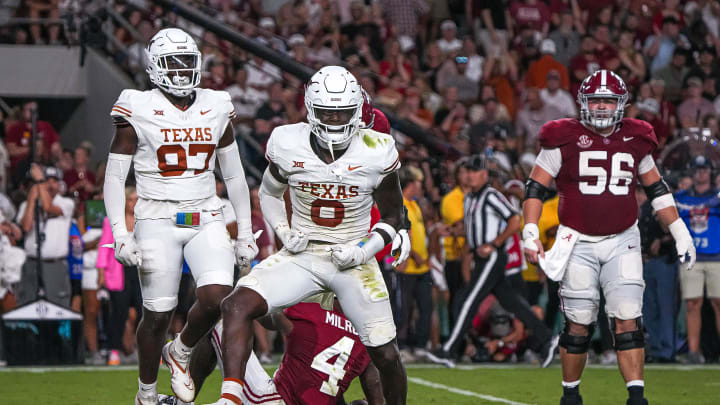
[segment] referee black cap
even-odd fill
[[[487,169],[487,160],[483,155],[477,154],[469,157],[464,163],[465,167],[470,170],[480,170]]]

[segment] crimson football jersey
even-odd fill
[[[293,328],[287,339],[287,349],[274,378],[275,385],[287,405],[334,405],[339,397],[345,392],[354,378],[362,374],[370,362],[369,356],[350,321],[340,312],[323,310],[317,303],[300,303],[284,310],[285,315],[293,322]]]
[[[547,149],[559,148],[562,157],[560,169],[555,178],[559,196],[559,217],[560,223],[588,235],[611,235],[621,232],[634,224],[637,219],[637,203],[635,197],[635,188],[638,181],[638,169],[640,162],[654,151],[657,145],[657,140],[651,125],[644,121],[628,118],[624,118],[612,134],[606,137],[597,134],[584,126],[576,119],[564,119],[547,122],[541,129],[539,139],[542,148]]]

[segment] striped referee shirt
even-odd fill
[[[516,210],[500,192],[486,184],[483,188],[476,192],[468,193],[465,198],[464,203],[464,211],[466,238],[468,245],[473,249],[487,243],[492,243],[497,236],[502,233],[506,226],[509,219],[514,215],[519,214]]]

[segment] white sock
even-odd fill
[[[237,404],[241,405],[243,398],[244,400],[243,387],[244,383],[242,381],[232,378],[224,378],[222,385],[222,393],[221,397]]]
[[[637,386],[644,387],[644,380],[632,380],[626,383],[626,387],[627,387]]]
[[[150,398],[157,397],[157,381],[153,383],[149,384],[145,384],[138,378],[139,391],[139,395],[144,398]]]
[[[573,388],[579,386],[581,381],[579,380],[578,380],[570,382],[562,381],[562,386],[568,388]]]
[[[174,353],[178,355],[178,357],[185,358],[190,355],[192,351],[192,347],[189,347],[182,342],[180,335],[178,335],[176,339],[174,341],[173,345],[172,345]]]

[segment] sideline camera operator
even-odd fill
[[[49,301],[66,307],[70,306],[70,284],[66,260],[69,247],[69,234],[74,206],[73,200],[59,195],[61,173],[56,167],[46,167],[44,171],[36,164],[32,164],[30,172],[34,184],[30,189],[27,200],[20,205],[17,220],[26,234],[24,248],[28,258],[23,267],[22,279],[18,288],[18,305],[22,305],[37,299],[39,289],[37,272],[39,261],[42,260],[42,286]],[[41,248],[37,249],[37,228],[40,234]],[[34,221],[39,220],[39,225]]]

